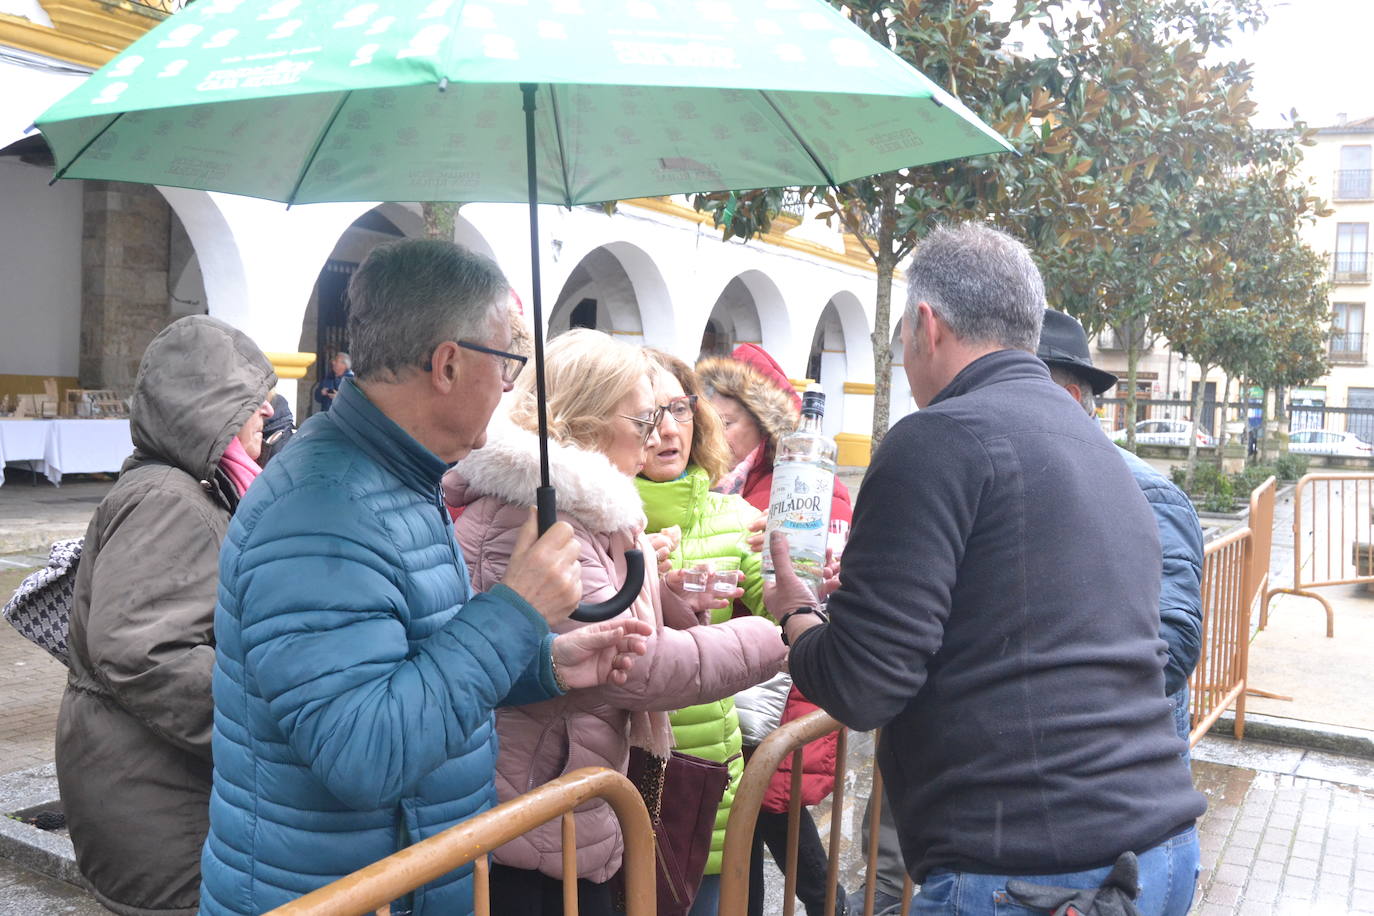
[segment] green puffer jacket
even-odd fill
[[[744,575],[744,603],[754,614],[763,614],[761,556],[749,550],[745,542],[748,527],[760,513],[738,496],[711,492],[707,472],[693,465],[677,480],[659,483],[638,477],[634,479],[644,504],[650,534],[675,525],[682,529],[681,548],[671,557],[675,568],[710,558],[739,557]],[[715,761],[728,761],[730,779],[716,817],[710,856],[705,871],[709,875],[720,874],[725,828],[734,794],[743,770],[740,728],[732,698],[678,710],[670,715],[676,750]],[[714,611],[712,624],[731,618],[731,607]]]

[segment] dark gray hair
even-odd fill
[[[498,312],[504,322],[510,285],[498,267],[488,258],[441,239],[405,239],[379,246],[369,254],[353,276],[348,287],[349,311],[348,331],[356,376],[365,382],[383,372],[393,375],[406,367],[424,367],[435,347],[445,341],[484,337]]]
[[[1057,384],[1067,389],[1070,384],[1078,387],[1079,393],[1078,401],[1089,416],[1095,416],[1097,404],[1091,383],[1074,371],[1060,366],[1047,366],[1052,380]]]
[[[1009,235],[983,223],[971,221],[956,225],[938,227],[916,247],[907,273],[908,295],[905,318],[914,327],[918,302],[926,302],[961,342],[997,345],[1036,353],[1045,306],[1044,282],[1027,248]]]

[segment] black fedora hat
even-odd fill
[[[1044,316],[1037,356],[1049,366],[1067,369],[1085,378],[1092,388],[1094,395],[1101,395],[1118,383],[1118,376],[1092,365],[1087,336],[1081,324],[1073,317],[1065,313],[1046,309]]]

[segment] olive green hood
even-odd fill
[[[140,364],[131,405],[131,434],[136,450],[174,465],[201,480],[210,480],[228,444],[263,401],[277,381],[271,365],[257,345],[242,332],[217,319],[206,316],[190,316],[175,321],[156,336],[149,345]]]

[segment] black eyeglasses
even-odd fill
[[[617,415],[631,421],[641,430],[641,443],[646,445],[658,426],[665,411],[665,407],[656,407],[647,417],[641,416]]]
[[[659,406],[660,421],[663,413],[670,415],[679,423],[685,423],[694,420],[694,409],[698,399],[698,395],[686,395],[670,400],[668,404]]]
[[[499,357],[502,361],[502,379],[504,384],[511,385],[518,378],[528,359],[526,356],[512,353],[463,340],[455,341],[459,347]]]

